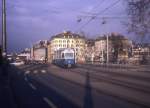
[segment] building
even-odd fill
[[[31,56],[32,60],[39,61],[47,61],[47,51],[48,41],[46,40],[40,40],[39,42],[35,43],[31,49]]]
[[[25,48],[21,53],[17,55],[18,58],[24,61],[28,61],[31,60],[31,53],[30,55],[31,50],[30,52],[31,49],[27,48]]]
[[[73,33],[69,31],[66,31],[64,32],[51,37],[50,43],[51,42],[50,46],[51,48],[50,56],[53,58],[54,56],[54,51],[58,50],[60,48],[74,48],[75,52],[75,56],[76,62],[80,63],[85,61],[85,56],[84,58],[85,50],[85,37],[83,36],[78,35],[80,34]]]
[[[129,40],[125,37],[119,34],[115,33],[112,33],[108,35],[108,52],[107,49],[107,36],[105,35],[97,38],[95,42],[95,56],[94,54],[95,61],[98,61],[102,63],[106,62],[108,58],[108,61],[112,63],[125,62],[128,60],[130,53],[129,55],[130,50],[132,47],[132,41]],[[108,57],[107,59],[107,55],[108,53]]]
[[[47,48],[47,52],[48,62],[51,63],[52,61],[52,57],[53,59],[51,52],[51,42],[49,40]]]
[[[85,61],[88,62],[93,62],[94,61],[95,49],[95,40],[93,39],[88,39],[86,40],[85,49]]]
[[[134,64],[150,64],[150,44],[148,43],[141,43],[143,44],[138,43],[134,43],[133,45],[132,54],[132,58],[130,60],[131,63]]]
[[[95,50],[94,61],[95,61],[102,62],[100,63],[106,62],[107,46],[107,41],[106,36],[101,36],[103,37],[98,37],[95,41]],[[110,39],[109,41],[109,46],[110,44]]]

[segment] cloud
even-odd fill
[[[82,22],[78,23],[76,21],[78,16],[84,12],[98,12],[102,10],[108,6],[111,2],[114,2],[114,0],[106,0],[102,3],[103,0],[8,0],[7,3],[7,22],[9,42],[9,48],[12,52],[14,46],[15,51],[18,44],[18,47],[22,46],[21,48],[25,47],[30,46],[30,43],[33,42],[37,41],[39,39],[48,39],[53,35],[61,32],[66,29],[69,30],[75,31],[77,28],[82,26],[82,24],[86,23],[87,19],[83,19]],[[84,31],[89,32],[93,35],[102,32],[103,26],[101,26],[101,20],[95,20],[90,23],[90,24],[83,28]],[[108,14],[117,13],[122,11],[122,4],[120,3],[114,8],[110,10],[109,10]],[[113,21],[107,25],[111,25],[111,27],[114,27],[113,25],[116,24],[116,22],[113,23]],[[118,22],[115,26],[115,28],[120,27],[120,26]],[[98,4],[101,4],[101,6],[97,6]],[[96,6],[98,7],[94,9],[92,9]],[[118,29],[119,32],[122,29]]]

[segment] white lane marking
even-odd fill
[[[29,86],[34,90],[38,89],[33,85],[34,84],[29,83]]]
[[[28,70],[26,72],[25,70],[24,76],[25,76],[31,72]]]
[[[36,70],[33,71],[34,75],[35,74],[39,72]]]
[[[46,73],[46,70],[41,70],[42,73]]]
[[[44,97],[43,100],[52,108],[58,108],[46,97]]]
[[[30,72],[28,69],[25,73],[25,74],[29,74]]]

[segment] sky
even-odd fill
[[[132,35],[127,33],[127,28],[124,24],[125,21],[128,21],[124,18],[120,19],[115,19],[109,18],[105,19],[101,17],[107,16],[111,16],[111,17],[115,16],[119,17],[126,16],[126,8],[124,0],[120,0],[116,5],[112,6],[106,11],[102,13],[103,10],[118,0],[6,0],[7,24],[8,51],[11,52],[20,51],[25,48],[33,46],[32,45],[32,44],[39,40],[51,39],[51,36],[55,35],[64,31],[70,31],[78,33],[79,32],[83,31],[88,37],[93,38],[103,34],[113,32],[117,32],[126,36],[131,39],[133,39]],[[91,13],[99,13],[97,18],[93,19],[90,23],[86,24],[90,19]],[[102,24],[103,20],[105,20],[106,24]],[[79,22],[77,22],[78,19],[83,19]],[[2,12],[0,10],[0,12],[0,16]],[[0,0],[0,5],[1,3],[2,0]],[[0,33],[1,31],[1,26],[0,27]],[[0,25],[1,25],[1,21],[0,21]],[[0,8],[1,9],[2,5]],[[0,19],[1,20],[1,16]]]

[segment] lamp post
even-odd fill
[[[6,13],[5,0],[2,0],[2,53],[3,57],[6,57],[7,55],[7,42],[6,29]]]
[[[139,65],[140,63],[141,59],[141,55],[140,51],[141,53],[141,48],[140,47],[138,48],[139,54]]]
[[[106,59],[107,57],[106,62],[108,65],[109,61],[109,38],[107,33],[106,35],[106,48],[107,52]],[[105,24],[106,26],[106,22],[104,18],[102,24],[104,25]]]

